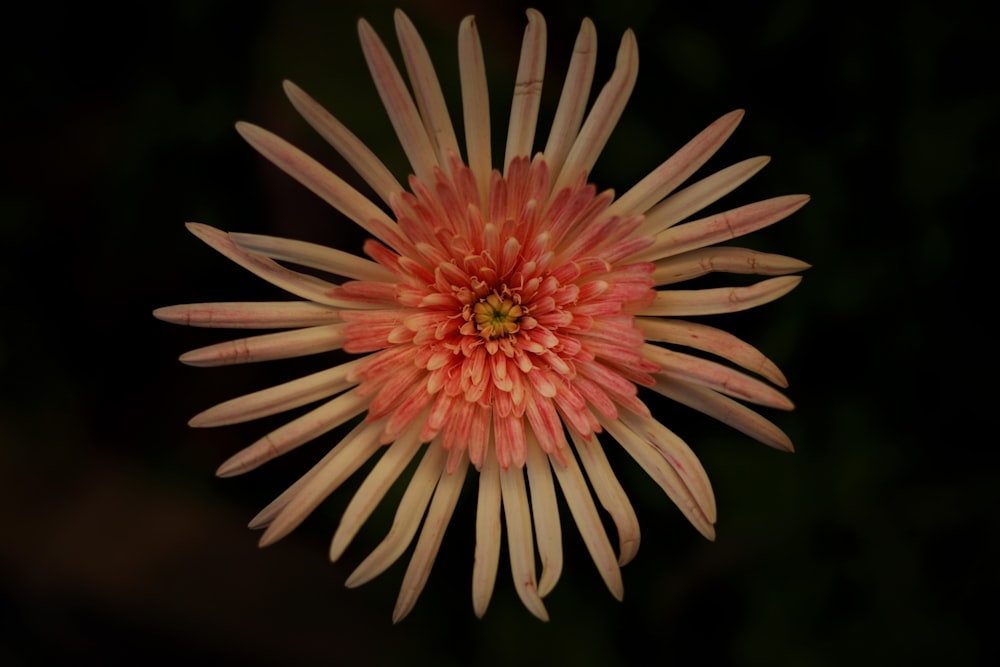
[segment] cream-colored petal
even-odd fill
[[[778,386],[788,387],[787,380],[778,367],[758,350],[730,333],[704,324],[674,319],[637,317],[634,322],[647,340],[686,346],[711,353],[726,359],[764,377]]]
[[[518,596],[529,611],[543,621],[548,621],[548,614],[539,595],[535,571],[535,555],[532,535],[531,512],[525,486],[523,470],[513,465],[505,469],[501,468],[500,473],[501,490],[513,579]]]
[[[664,491],[678,507],[695,528],[707,538],[711,540],[715,540],[714,522],[708,518],[695,497],[675,470],[655,446],[638,435],[620,420],[609,420],[601,419],[601,424]]]
[[[571,184],[583,174],[588,174],[599,156],[618,121],[633,90],[638,71],[638,49],[633,31],[629,30],[623,35],[617,55],[616,65],[611,77],[598,96],[570,150],[562,169],[552,189],[553,197],[562,188]]]
[[[241,136],[256,150],[278,167],[375,237],[390,245],[392,240],[386,232],[399,232],[396,223],[366,197],[311,157],[279,137],[261,128],[246,122],[239,122],[236,127]]]
[[[302,241],[270,236],[241,233],[230,233],[230,237],[237,247],[247,252],[320,270],[355,280],[382,282],[390,282],[396,280],[395,276],[387,269],[373,261],[329,247]]]
[[[581,470],[572,452],[568,448],[565,453],[566,465],[561,465],[557,460],[552,459],[552,467],[571,513],[587,548],[603,580],[614,597],[619,601],[623,599],[624,588],[619,565]]]
[[[350,378],[350,374],[364,359],[358,359],[285,383],[226,401],[200,413],[188,421],[191,427],[214,427],[247,422],[296,408],[331,396],[358,384],[358,380]]]
[[[323,466],[317,468],[294,496],[290,498],[269,524],[267,529],[260,539],[260,546],[269,546],[291,532],[331,494],[373,456],[380,447],[376,431],[373,436],[373,429],[366,429],[360,432],[362,436],[343,441],[335,448],[336,454],[325,461]]]
[[[504,164],[504,175],[515,157],[530,157],[532,153],[543,81],[546,55],[546,27],[544,19],[540,13],[533,9],[527,9],[528,23],[524,35],[513,97],[508,131]]]
[[[244,473],[333,429],[363,412],[371,400],[371,396],[362,396],[356,389],[346,392],[270,433],[235,455],[221,465],[216,474],[221,477],[228,477]]]
[[[342,308],[357,308],[372,307],[358,302],[329,296],[338,286],[310,275],[289,270],[270,259],[249,253],[237,247],[228,234],[221,230],[200,223],[187,223],[187,228],[201,240],[229,259],[252,273],[276,286],[302,298],[322,304]]]
[[[399,72],[382,42],[368,23],[363,19],[357,24],[363,52],[373,80],[392,124],[416,176],[426,184],[434,183],[434,169],[438,164],[434,149],[415,104],[407,89]]]
[[[557,179],[567,155],[580,129],[586,111],[596,65],[597,42],[596,31],[590,18],[584,18],[575,45],[547,142],[544,150],[545,162],[549,169],[551,178]]]
[[[604,451],[595,433],[588,441],[571,430],[570,434],[583,467],[600,503],[610,515],[618,531],[619,543],[619,552],[618,563],[621,567],[631,561],[637,554],[640,542],[640,528],[636,514],[623,488],[611,468]]]
[[[799,276],[782,276],[761,281],[749,286],[726,288],[714,288],[698,290],[658,290],[652,302],[636,314],[642,316],[658,316],[679,317],[736,312],[750,309],[776,300],[792,291],[803,279]]]
[[[794,448],[790,438],[773,423],[746,406],[711,389],[690,383],[662,374],[655,374],[656,382],[652,389],[669,398],[718,420],[736,429],[762,443],[782,451],[793,452]]]
[[[341,348],[344,341],[343,330],[347,325],[343,323],[333,324],[260,335],[215,344],[190,351],[180,356],[180,361],[191,366],[208,367],[265,361],[290,358],[320,353]]]
[[[286,94],[296,109],[311,126],[343,157],[386,204],[390,203],[391,197],[403,191],[403,188],[395,177],[376,155],[338,120],[306,93],[292,82],[287,80],[282,83]]]
[[[800,272],[810,268],[809,264],[797,259],[781,255],[758,252],[750,249],[727,246],[712,246],[691,251],[657,261],[651,276],[656,287],[687,281],[714,272],[725,272],[739,274],[769,275],[774,276]]]
[[[644,214],[658,202],[678,187],[703,165],[707,162],[731,135],[744,116],[744,110],[736,110],[725,115],[714,122],[633,187],[618,198],[607,210],[606,215],[625,217]]]
[[[770,385],[730,367],[705,359],[667,349],[656,345],[646,344],[641,348],[644,358],[660,367],[660,372],[679,379],[697,384],[746,401],[778,409],[790,410],[794,407],[790,400]]]
[[[459,69],[462,95],[463,115],[468,164],[476,180],[479,196],[481,210],[486,210],[488,199],[488,190],[492,168],[490,120],[488,90],[483,52],[474,17],[468,16],[461,22],[459,33]]]
[[[469,460],[464,454],[453,473],[442,470],[440,479],[431,502],[413,554],[407,567],[393,614],[393,624],[401,621],[413,608],[426,582],[439,549],[448,524],[452,516],[465,481]]]
[[[540,560],[542,568],[537,593],[543,598],[553,589],[558,580],[562,570],[563,556],[559,513],[549,461],[532,432],[528,434],[526,467],[529,485],[532,515]]]
[[[714,524],[717,517],[717,508],[712,488],[707,474],[696,455],[686,443],[655,418],[630,412],[623,411],[619,419],[625,425],[635,434],[656,449],[678,474],[683,483],[691,493],[700,509],[708,520]]]
[[[439,163],[447,169],[449,153],[460,157],[458,143],[442,90],[425,45],[410,20],[401,10],[397,9],[394,14],[396,29],[405,65],[418,108],[431,142],[436,148]]]
[[[501,541],[501,492],[499,475],[500,467],[492,441],[486,451],[482,468],[478,480],[479,485],[476,518],[476,538],[474,556],[472,586],[473,609],[477,617],[482,618],[486,611],[494,590],[499,561]]]
[[[447,453],[441,445],[440,440],[436,439],[426,449],[423,457],[408,485],[401,499],[388,534],[384,539],[352,573],[344,584],[350,588],[360,586],[383,572],[397,560],[407,548],[419,528],[421,519],[429,503],[443,471]]]
[[[654,261],[673,256],[696,249],[725,242],[760,229],[783,219],[798,210],[809,201],[809,197],[804,195],[789,195],[761,201],[667,229],[655,235],[653,244],[635,255],[632,261]]]
[[[182,325],[213,328],[263,329],[300,328],[339,322],[337,311],[331,307],[307,301],[288,301],[286,302],[224,302],[185,304],[159,308],[153,311],[154,316],[164,321]]]
[[[332,562],[338,560],[370,515],[416,454],[421,444],[419,436],[419,428],[410,428],[391,444],[360,486],[342,516],[340,522],[331,542],[329,557]]]
[[[769,163],[771,157],[763,156],[745,160],[717,172],[677,192],[655,206],[648,213],[636,234],[656,234],[674,225],[718,200],[744,183]]]
[[[378,437],[380,426],[378,422],[373,423],[361,422],[354,428],[334,447],[327,452],[320,461],[264,508],[250,521],[248,527],[255,530],[267,527],[274,519],[309,482],[322,469],[332,460],[340,455],[337,450],[356,439],[361,439],[365,441]]]

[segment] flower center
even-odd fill
[[[518,322],[524,311],[518,298],[502,297],[495,292],[480,300],[473,308],[473,319],[480,335],[487,340],[491,340],[516,333],[520,328]]]

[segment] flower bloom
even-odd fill
[[[504,527],[517,594],[533,615],[548,618],[542,599],[554,587],[563,565],[557,486],[603,579],[616,599],[624,595],[620,567],[634,557],[639,545],[639,522],[604,453],[612,438],[648,473],[702,534],[713,540],[716,505],[705,471],[690,448],[652,415],[637,392],[643,386],[713,417],[772,447],[791,451],[791,442],[776,426],[735,399],[787,410],[793,406],[773,385],[788,385],[777,367],[752,346],[705,324],[676,318],[744,310],[777,299],[795,287],[808,264],[786,257],[716,244],[770,225],[802,207],[807,196],[784,196],[683,222],[754,175],[768,158],[748,159],[678,190],[729,137],[743,116],[740,110],[721,117],[619,198],[588,183],[588,175],[621,114],[637,76],[637,45],[631,30],[623,36],[613,74],[587,112],[596,54],[595,29],[584,19],[544,151],[532,155],[545,57],[545,25],[541,14],[529,9],[501,171],[494,170],[483,52],[473,17],[463,20],[458,37],[465,143],[465,161],[425,46],[403,12],[394,17],[410,87],[367,22],[358,23],[362,47],[376,87],[413,171],[405,188],[363,143],[298,87],[286,81],[285,90],[297,110],[357,171],[386,206],[375,204],[304,153],[259,127],[239,122],[237,129],[256,150],[371,234],[362,257],[301,241],[227,232],[192,223],[191,232],[231,260],[297,297],[298,301],[188,304],[156,310],[161,320],[197,326],[280,330],[190,351],[180,358],[189,365],[209,366],[287,358],[339,349],[356,357],[346,363],[220,404],[191,419],[193,427],[233,424],[319,403],[223,463],[219,476],[242,474],[353,419],[358,424],[313,468],[251,521],[266,546],[287,534],[366,461],[379,457],[346,509],[331,544],[330,558],[336,560],[411,461],[419,457],[387,536],[346,580],[351,588],[375,577],[398,559],[419,532],[393,616],[397,622],[411,610],[427,578],[471,464],[479,474],[472,593],[475,614],[484,614],[493,591]],[[775,276],[743,287],[682,290],[672,285],[714,271]],[[603,527],[598,502],[618,529],[617,554]],[[286,267],[290,263],[349,279],[336,283]],[[716,355],[729,364],[686,353],[685,348]]]

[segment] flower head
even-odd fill
[[[405,188],[357,138],[297,86],[287,82],[284,89],[299,112],[359,173],[385,205],[375,204],[304,153],[259,127],[240,122],[237,129],[255,149],[372,235],[362,257],[300,241],[223,231],[190,223],[191,232],[233,261],[297,297],[298,301],[191,304],[158,309],[159,318],[188,325],[280,330],[188,352],[181,360],[199,367],[286,358],[340,349],[357,357],[303,378],[228,401],[192,418],[194,427],[230,424],[319,404],[227,460],[218,471],[223,476],[244,473],[363,414],[363,419],[322,460],[251,522],[268,545],[288,533],[371,457],[378,459],[350,503],[333,538],[329,556],[336,560],[410,462],[419,457],[386,538],[346,581],[352,587],[375,577],[400,557],[420,530],[393,617],[397,621],[410,611],[428,575],[471,463],[479,477],[472,591],[474,611],[482,616],[492,595],[505,526],[514,582],[521,600],[538,618],[548,617],[542,600],[558,580],[563,560],[557,485],[606,585],[618,599],[624,591],[619,567],[635,556],[640,538],[636,516],[603,450],[616,440],[659,485],[701,533],[713,540],[716,509],[707,474],[689,447],[650,414],[637,389],[642,386],[721,420],[767,445],[791,451],[791,441],[774,425],[733,398],[783,410],[793,406],[773,385],[787,386],[779,369],[752,346],[705,324],[675,318],[749,309],[782,296],[796,286],[805,262],[717,244],[769,225],[802,207],[807,196],[780,197],[679,224],[755,174],[768,159],[749,159],[677,190],[726,140],[743,117],[740,110],[721,117],[619,198],[588,183],[588,175],[625,106],[637,75],[637,46],[632,32],[625,32],[612,76],[587,112],[596,51],[594,27],[584,19],[545,149],[533,155],[545,54],[545,24],[540,14],[529,10],[501,171],[493,169],[487,85],[481,43],[472,17],[460,24],[459,57],[465,136],[464,159],[427,51],[406,15],[395,13],[409,87],[369,24],[359,22],[361,45],[380,96],[413,170]],[[745,287],[678,290],[669,286],[713,271],[776,276]],[[612,517],[618,532],[617,555],[603,527],[594,498]],[[307,266],[349,279],[338,284],[284,266]],[[685,348],[716,355],[729,364],[686,353]]]

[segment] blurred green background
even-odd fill
[[[661,664],[694,665],[994,664],[1000,657],[992,631],[998,579],[994,329],[987,329],[988,239],[994,232],[1000,90],[988,67],[996,30],[971,1],[874,3],[791,0],[733,4],[597,0],[493,3],[432,0],[349,2],[191,1],[168,4],[47,3],[9,14],[4,33],[3,178],[0,182],[0,295],[0,664],[175,664],[181,660],[246,665],[351,664]],[[279,82],[292,78],[365,139],[401,176],[405,167],[357,46],[356,19],[365,15],[396,53],[391,10],[398,5],[415,21],[436,61],[454,114],[460,112],[454,39],[462,16],[475,12],[486,48],[498,140],[503,135],[526,6],[542,9],[550,32],[544,125],[550,117],[581,17],[594,18],[599,37],[598,84],[609,74],[622,30],[636,29],[642,65],[634,98],[593,174],[596,183],[622,191],[718,116],[736,107],[749,110],[742,126],[708,169],[758,154],[773,155],[771,166],[722,203],[733,206],[778,194],[809,192],[814,200],[799,214],[747,240],[749,247],[801,257],[814,265],[797,291],[776,304],[713,321],[758,345],[787,371],[797,411],[770,416],[792,436],[799,452],[783,456],[686,410],[665,405],[660,417],[694,446],[712,478],[721,511],[716,543],[705,543],[634,464],[615,451],[612,459],[640,515],[644,545],[625,571],[626,601],[618,603],[605,591],[565,511],[566,568],[547,604],[553,621],[542,625],[520,607],[503,562],[492,605],[482,622],[470,610],[475,485],[468,486],[415,612],[397,627],[389,619],[406,558],[366,587],[347,591],[341,583],[386,531],[392,508],[377,513],[340,563],[326,562],[327,543],[357,481],[341,490],[288,539],[262,551],[244,523],[325,452],[330,440],[318,442],[241,479],[216,480],[215,466],[281,420],[206,431],[187,429],[189,416],[224,399],[314,370],[316,360],[217,370],[185,368],[175,360],[180,352],[228,337],[225,332],[186,329],[154,321],[152,309],[182,301],[279,299],[281,295],[202,245],[181,226],[187,220],[359,249],[361,237],[349,224],[246,147],[231,128],[236,119],[250,120],[282,134],[346,176],[348,170],[284,101]]]

